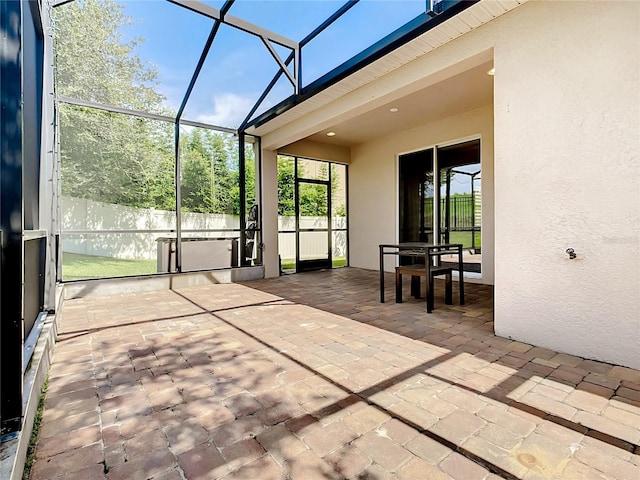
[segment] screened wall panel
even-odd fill
[[[60,204],[62,216],[62,280],[156,273],[157,239],[175,232],[176,225],[175,212],[173,136],[173,126],[168,123],[61,103],[59,107],[61,194]]]
[[[348,199],[347,186],[348,182],[347,173],[347,166],[342,164],[333,163],[331,166],[331,190],[332,194],[331,199],[332,245],[332,259],[334,268],[348,265],[348,235],[347,212]]]
[[[181,263],[183,271],[233,267],[257,262],[259,237],[256,233],[259,218],[256,201],[256,161],[252,144],[245,145],[244,197],[245,201],[245,226],[249,229],[244,239],[241,234],[241,194],[241,174],[238,138],[233,135],[202,128],[184,127],[180,131],[180,145],[181,233],[182,242]]]
[[[348,186],[347,166],[336,163],[282,155],[278,157],[278,203],[279,254],[284,271],[300,271],[327,268],[335,268],[348,265],[347,184]]]

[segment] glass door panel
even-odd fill
[[[465,272],[481,273],[481,223],[482,217],[481,198],[482,194],[481,187],[480,140],[476,140],[438,149],[438,161],[440,176],[439,202],[440,208],[439,237],[443,243],[457,243],[462,244],[464,249],[463,266]],[[445,262],[450,260],[442,258]]]
[[[279,232],[278,236],[279,250],[279,257],[281,273],[295,273],[296,269],[296,263],[297,251],[296,246],[297,240],[296,231],[291,232]]]
[[[434,242],[433,232],[434,220],[433,216],[434,208],[433,148],[400,156],[399,163],[399,239],[400,243],[409,242]],[[400,265],[404,265],[416,263],[424,263],[424,259],[404,256],[399,258]]]
[[[300,158],[297,158],[297,175],[299,179],[317,180],[328,181],[329,179],[329,163],[320,161]]]
[[[299,235],[300,248],[299,253],[299,261],[318,260],[326,260],[328,257],[328,237],[326,231],[301,231]]]
[[[300,271],[348,266],[348,242],[347,203],[348,171],[346,165],[297,157],[278,156],[278,213],[279,251],[281,266],[281,273],[292,273]]]
[[[331,212],[332,248],[333,268],[343,267],[348,265],[347,233],[347,169],[346,165],[336,164],[331,164]]]
[[[299,179],[297,183],[296,196],[296,203],[298,240],[296,262],[297,272],[327,268],[331,268],[330,225],[329,211],[330,207],[329,192],[329,181],[317,180],[305,180]]]
[[[400,156],[399,195],[399,217],[400,223],[399,242],[434,242],[433,229],[434,220],[433,215],[434,193],[433,164],[433,149],[422,151]]]
[[[347,254],[347,231],[345,230],[332,231],[332,264],[333,268],[344,267],[348,265]]]
[[[329,220],[328,213],[328,186],[325,184],[308,183],[304,181],[300,181],[298,185],[299,205],[299,228],[304,229],[328,229],[328,224]]]

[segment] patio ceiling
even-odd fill
[[[486,73],[492,66],[492,62],[488,62],[426,88],[398,99],[390,101],[365,113],[335,124],[306,138],[314,141],[349,147],[424,124],[442,118],[492,104],[493,100],[493,77]],[[333,131],[337,135],[330,137],[326,136],[327,131]],[[397,112],[390,112],[393,107]]]

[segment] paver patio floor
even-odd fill
[[[499,478],[538,479],[640,479],[640,371],[588,360],[494,336],[491,287],[467,283],[467,305],[444,306],[442,282],[437,284],[435,311],[427,315],[422,300],[410,299],[395,305],[389,276],[386,304],[379,304],[377,272],[347,268],[250,282],[66,301],[62,311],[58,342],[51,367],[32,479],[263,479],[482,479]]]

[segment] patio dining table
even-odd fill
[[[429,279],[434,258],[439,266],[442,255],[457,255],[457,269],[459,273],[458,279],[459,295],[459,303],[464,306],[463,254],[462,251],[464,245],[460,244],[446,243],[441,244],[418,242],[406,242],[395,244],[379,244],[380,280],[380,302],[385,303],[384,282],[384,259],[385,255],[392,255],[400,257],[411,257],[424,259],[427,290],[429,287]],[[427,292],[427,299],[429,296],[429,292]]]

